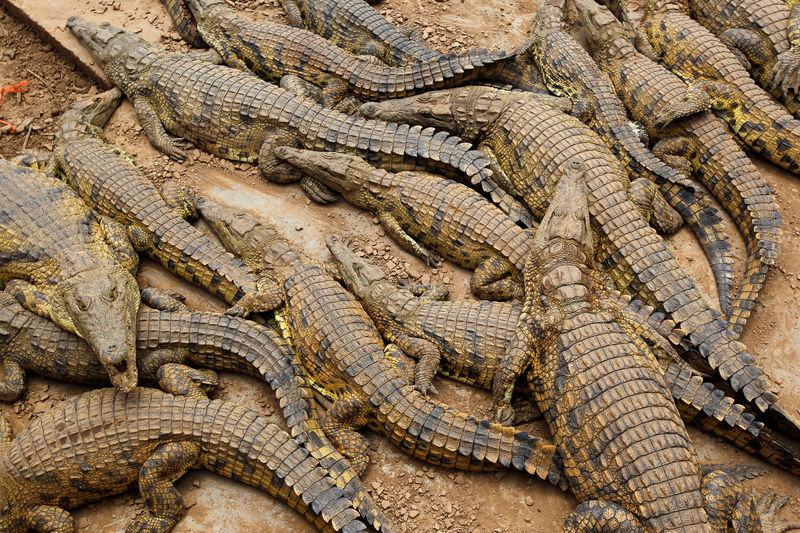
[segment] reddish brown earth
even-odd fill
[[[23,148],[46,149],[52,147],[55,119],[77,98],[103,89],[86,53],[63,27],[67,18],[74,14],[127,27],[171,49],[183,49],[158,0],[63,0],[55,9],[52,3],[35,0],[2,0],[14,8],[23,10],[56,40],[60,54],[4,9],[0,9],[0,88],[29,78],[27,93],[6,95],[0,111],[0,119],[17,124],[19,134],[0,134],[0,155],[10,157]],[[132,112],[126,101],[106,128],[107,139],[131,152],[152,181],[178,180],[229,205],[237,205],[276,222],[312,254],[325,259],[324,236],[330,233],[347,234],[357,249],[386,268],[397,278],[448,283],[455,298],[468,298],[467,272],[447,264],[434,271],[396,246],[371,218],[338,203],[331,206],[313,206],[296,186],[279,186],[263,182],[253,166],[223,161],[193,149],[188,163],[173,163],[150,146]],[[557,530],[576,502],[573,498],[544,483],[518,473],[474,474],[427,466],[400,453],[380,435],[368,434],[373,444],[372,463],[365,477],[366,486],[402,531],[512,532]],[[761,161],[756,163],[773,187],[783,212],[785,225],[777,267],[770,275],[742,340],[782,388],[781,406],[800,417],[800,273],[800,179]],[[523,40],[538,2],[530,0],[445,0],[387,0],[377,7],[394,23],[414,25],[431,46],[447,52],[477,46],[512,49]],[[191,472],[177,483],[191,509],[174,531],[256,531],[301,532],[313,530],[298,514],[258,491],[205,472]],[[42,411],[86,389],[31,376],[28,390],[20,401],[0,407],[18,432]],[[75,511],[79,531],[121,532],[143,504],[138,495],[126,494]],[[272,416],[279,423],[274,399],[265,384],[242,376],[225,375],[217,397],[243,404]],[[710,268],[690,233],[685,228],[667,242],[711,297],[715,297]],[[139,281],[185,292],[192,307],[221,310],[224,306],[145,259]],[[443,401],[478,416],[488,415],[488,394],[441,378],[435,382]],[[782,516],[800,521],[800,485],[797,477],[769,467],[768,474],[747,484],[757,490],[773,490],[793,497]],[[703,463],[760,463],[726,443],[689,428]],[[229,1],[253,18],[287,22],[277,0]],[[739,275],[744,255],[741,238],[732,234],[737,251]],[[524,427],[538,434],[547,434],[541,423]]]

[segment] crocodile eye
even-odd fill
[[[117,295],[116,288],[113,288],[109,291],[108,296],[109,301],[113,302],[116,298]]]
[[[88,308],[86,304],[81,300],[77,300],[77,307],[78,307],[80,311],[84,312],[87,311]]]
[[[424,118],[430,118],[434,115],[433,114],[430,110],[426,109],[422,109],[420,112],[420,115]]]

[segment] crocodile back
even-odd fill
[[[371,54],[377,56],[389,65],[400,66],[431,59],[442,54],[410,39],[389,22],[374,8],[362,0],[296,0],[295,3],[301,12],[306,29],[318,34],[342,48],[355,55]]]
[[[106,260],[108,265],[112,260],[110,253],[101,241],[102,237],[95,214],[84,204],[80,197],[65,184],[54,178],[36,170],[18,167],[4,160],[0,160],[0,236],[0,279],[9,280],[18,274],[37,282],[42,282],[51,275],[57,276],[57,259],[70,251],[73,267],[77,272],[94,267],[96,262]],[[39,267],[43,268],[52,272],[40,271]]]
[[[710,531],[705,514],[695,453],[671,396],[662,380],[654,359],[643,355],[625,330],[607,312],[582,312],[566,318],[559,329],[560,333],[545,354],[541,363],[532,374],[531,385],[563,458],[572,491],[579,500],[610,499],[619,503],[647,521],[655,531]]]
[[[267,135],[283,132],[295,138],[298,144],[307,149],[351,153],[367,159],[374,165],[395,170],[425,169],[439,171],[452,176],[466,176],[476,179],[487,179],[492,175],[481,153],[457,137],[432,129],[357,118],[324,107],[244,72],[141,46],[128,52],[124,61],[127,73],[122,88],[134,100],[138,97],[146,98],[155,109],[165,128],[173,134],[189,139],[203,150],[228,159],[255,162]]]
[[[199,464],[216,473],[262,489],[286,502],[314,522],[318,514],[329,517],[324,522],[337,521],[338,527],[328,524],[323,530],[358,530],[356,513],[315,460],[280,428],[252,411],[230,404],[201,398],[177,397],[151,389],[135,389],[128,395],[108,388],[83,394],[68,401],[60,408],[49,411],[33,422],[8,447],[0,459],[1,475],[10,486],[20,489],[15,495],[19,505],[45,504],[70,508],[133,488],[137,483],[140,468],[158,446],[168,442],[195,441],[200,447]],[[315,484],[319,484],[310,495],[302,494]]]

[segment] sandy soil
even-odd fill
[[[315,256],[325,258],[324,235],[331,233],[347,234],[363,253],[385,267],[395,278],[448,283],[455,298],[468,298],[467,272],[447,264],[433,270],[403,251],[385,236],[375,220],[340,203],[323,207],[310,204],[298,187],[266,184],[252,166],[220,160],[194,149],[187,164],[173,163],[150,146],[126,101],[106,129],[107,139],[131,152],[152,181],[178,180],[227,204],[240,206],[274,221]],[[403,455],[381,436],[370,434],[373,461],[364,483],[402,531],[515,532],[557,530],[576,500],[544,483],[518,473],[481,474],[456,472],[426,465]],[[18,135],[0,134],[0,155],[10,157],[23,148],[51,149],[56,119],[73,100],[102,89],[91,65],[85,72],[0,8],[0,88],[29,78],[28,93],[7,96],[0,110],[0,118],[18,126]],[[800,181],[775,167],[760,161],[756,162],[774,189],[784,215],[785,226],[777,268],[771,273],[742,340],[783,389],[780,403],[793,415],[800,416],[800,304],[796,301],[800,288]],[[447,51],[479,46],[510,49],[523,40],[537,3],[532,0],[443,0],[387,0],[377,8],[394,23],[413,25],[432,46]],[[297,513],[255,490],[205,472],[192,472],[176,483],[190,508],[176,532],[220,531],[313,531]],[[83,63],[89,60],[62,25],[72,13],[142,31],[142,35],[172,49],[183,49],[157,0],[65,0],[57,10],[34,0],[10,0],[14,5],[35,11],[37,22]],[[86,389],[31,376],[28,390],[20,401],[0,408],[18,431],[44,410]],[[117,532],[144,506],[138,495],[126,494],[75,511],[79,530]],[[225,375],[217,397],[247,405],[279,420],[274,399],[265,384],[242,376]],[[715,297],[710,269],[691,234],[685,229],[668,239],[668,244],[711,297]],[[145,259],[139,277],[141,283],[184,291],[191,306],[220,311],[224,306]],[[480,417],[488,414],[488,394],[444,379],[435,382],[443,401]],[[747,484],[757,490],[774,490],[793,497],[782,516],[800,521],[800,486],[796,477],[771,467],[766,475]],[[760,463],[731,445],[689,428],[703,463]],[[287,22],[276,0],[229,1],[253,18]],[[737,274],[741,274],[743,246],[732,224],[728,224],[739,259]],[[547,434],[540,422],[524,427],[533,433]]]

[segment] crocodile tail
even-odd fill
[[[172,420],[172,434],[187,434],[202,444],[201,465],[210,471],[258,488],[280,499],[299,512],[322,531],[355,533],[366,530],[351,502],[317,460],[303,447],[279,427],[254,411],[217,400],[210,401],[205,398],[168,397],[160,402],[162,406],[169,400],[171,416],[156,423]],[[153,396],[140,392],[138,412],[149,412],[148,407],[155,402]]]
[[[161,0],[176,30],[184,41],[194,48],[204,48],[208,46],[200,35],[194,18],[184,0]]]
[[[166,312],[143,309],[140,313],[137,341],[139,349],[151,349],[171,343],[171,339],[178,338],[193,345],[191,363],[221,371],[233,371],[258,377],[266,382],[274,392],[292,437],[304,446],[336,482],[366,521],[378,531],[392,532],[389,520],[371,498],[349,463],[327,440],[318,422],[313,391],[300,364],[296,362],[293,347],[273,329],[238,317],[215,313],[195,312],[190,314]],[[219,357],[220,350],[236,355],[235,359]]]
[[[700,159],[693,167],[694,173],[724,207],[737,225],[745,241],[748,253],[743,279],[726,316],[732,327],[738,334],[742,330],[763,284],[767,270],[774,264],[778,249],[778,239],[780,234],[781,216],[771,190],[749,158],[732,139],[726,125],[715,117],[708,121],[701,121],[693,133],[699,145]]]
[[[170,271],[188,281],[202,286],[231,304],[238,302],[245,294],[257,292],[256,278],[243,262],[226,251],[184,220],[171,216],[160,216],[155,219],[167,222],[163,225],[152,227],[155,250],[153,255]],[[176,243],[176,247],[169,244]]]
[[[347,115],[333,110],[320,110],[322,123],[330,126],[324,130],[315,125],[309,128],[318,138],[305,144],[306,148],[320,150],[353,153],[376,166],[390,170],[424,170],[441,173],[463,182],[465,174],[474,184],[493,177],[488,162],[480,151],[472,149],[471,145],[445,131],[404,124],[391,123]]]
[[[505,52],[491,52],[485,49],[473,49],[464,54],[458,55],[454,53],[447,55],[440,55],[431,59],[399,68],[383,66],[376,63],[365,63],[363,68],[354,69],[350,74],[348,81],[357,95],[368,99],[383,100],[408,96],[419,92],[455,86],[476,78],[484,70],[507,56]]]
[[[619,215],[604,211],[592,213],[606,236],[605,246],[596,250],[599,261],[620,290],[630,289],[640,299],[664,312],[685,332],[690,343],[700,353],[701,363],[709,366],[752,406],[762,412],[767,412],[778,398],[772,390],[773,384],[766,378],[762,369],[754,364],[754,359],[737,339],[728,322],[721,317],[720,313],[712,308],[693,280],[685,273],[659,236],[635,213],[635,209],[620,190],[616,199],[608,197],[608,202],[629,207]],[[783,417],[776,415],[793,434],[800,435],[800,427]],[[591,180],[587,184],[592,195],[600,187]]]
[[[734,283],[733,260],[733,254],[728,236],[725,230],[723,221],[716,209],[704,201],[702,194],[691,185],[687,187],[674,182],[666,182],[660,185],[659,189],[666,200],[682,217],[690,226],[704,251],[714,276],[721,308],[725,310],[729,310],[731,299],[731,293]]]
[[[678,364],[672,364],[665,370],[664,379],[671,390],[674,399],[683,419],[717,436],[725,439],[744,450],[794,474],[800,475],[800,458],[775,439],[769,429],[750,412],[746,412],[745,407],[726,395],[712,384],[703,381],[702,377]]]
[[[330,444],[321,427],[314,399],[314,393],[302,366],[297,360],[290,344],[271,329],[255,325],[244,319],[217,314],[220,321],[229,321],[243,324],[249,330],[243,335],[235,335],[232,339],[247,339],[246,343],[233,343],[243,348],[239,354],[255,369],[255,373],[268,383],[275,394],[292,437],[302,444],[329,474],[360,514],[375,530],[385,533],[394,531],[390,521],[370,496],[350,463]],[[267,357],[267,346],[274,346]],[[218,337],[225,340],[231,337]]]
[[[565,490],[567,482],[560,458],[553,443],[530,435],[526,432],[469,416],[439,402],[428,399],[408,385],[396,386],[390,381],[391,392],[385,397],[380,387],[369,399],[375,409],[380,429],[391,441],[408,454],[432,464],[464,470],[492,470],[500,467],[513,468],[537,476]]]

